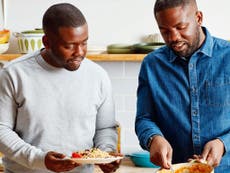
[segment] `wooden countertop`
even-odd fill
[[[86,57],[94,61],[142,61],[144,57],[147,54],[87,54]],[[9,61],[23,55],[24,54],[1,54],[0,56],[0,60],[5,61]]]
[[[137,167],[133,164],[129,158],[124,158],[122,161],[122,163],[115,173],[155,173],[157,170],[157,168],[149,168],[141,167]],[[95,170],[94,173],[103,173],[99,167],[97,166],[95,166]],[[1,168],[0,173],[4,173],[3,172]]]
[[[122,162],[119,168],[115,173],[155,173],[157,170],[157,168],[152,168],[140,167],[136,167],[129,158],[124,158],[122,161]],[[103,173],[100,168],[96,166],[95,169],[94,173]]]

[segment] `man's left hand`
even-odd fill
[[[225,151],[225,148],[223,142],[219,139],[214,139],[216,140],[209,141],[204,147],[204,149],[201,156],[202,156],[203,159],[207,161],[207,163],[214,167],[218,166],[219,165],[223,155]]]
[[[114,172],[118,169],[121,163],[121,160],[119,160],[106,164],[99,164],[100,169],[105,173],[109,173]],[[111,153],[111,155],[116,156],[124,156],[122,154],[116,153]]]

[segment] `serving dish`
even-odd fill
[[[175,172],[176,173],[214,173],[214,169],[209,165],[205,163],[191,162],[186,162],[188,163],[183,163],[173,164],[172,167]],[[159,169],[155,172],[158,173],[171,173],[173,172],[169,169]]]

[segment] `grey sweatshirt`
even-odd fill
[[[56,68],[46,63],[43,59],[38,51],[31,55],[26,55],[11,62],[0,72],[0,150],[5,156],[3,162],[7,172],[18,173],[46,173],[50,172],[45,168],[44,161],[45,154],[50,150],[63,153],[70,156],[73,151],[86,149],[94,147],[98,147],[104,150],[115,150],[117,137],[115,126],[116,125],[115,118],[114,105],[111,88],[111,84],[107,74],[99,65],[85,58],[82,63],[79,69],[75,71],[69,71],[62,68]],[[93,169],[92,166],[87,165],[76,168],[72,172],[90,173]]]

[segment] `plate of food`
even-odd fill
[[[103,151],[97,148],[91,148],[93,149],[88,149],[81,151],[77,151],[72,153],[71,160],[75,161],[76,163],[83,164],[104,164],[114,162],[114,161],[123,159],[123,157],[121,156],[114,156],[105,151]]]
[[[172,167],[175,173],[214,173],[214,168],[209,165],[205,163],[191,162],[187,163],[185,163],[173,164]],[[172,171],[168,169],[160,169],[155,173],[171,173]]]

